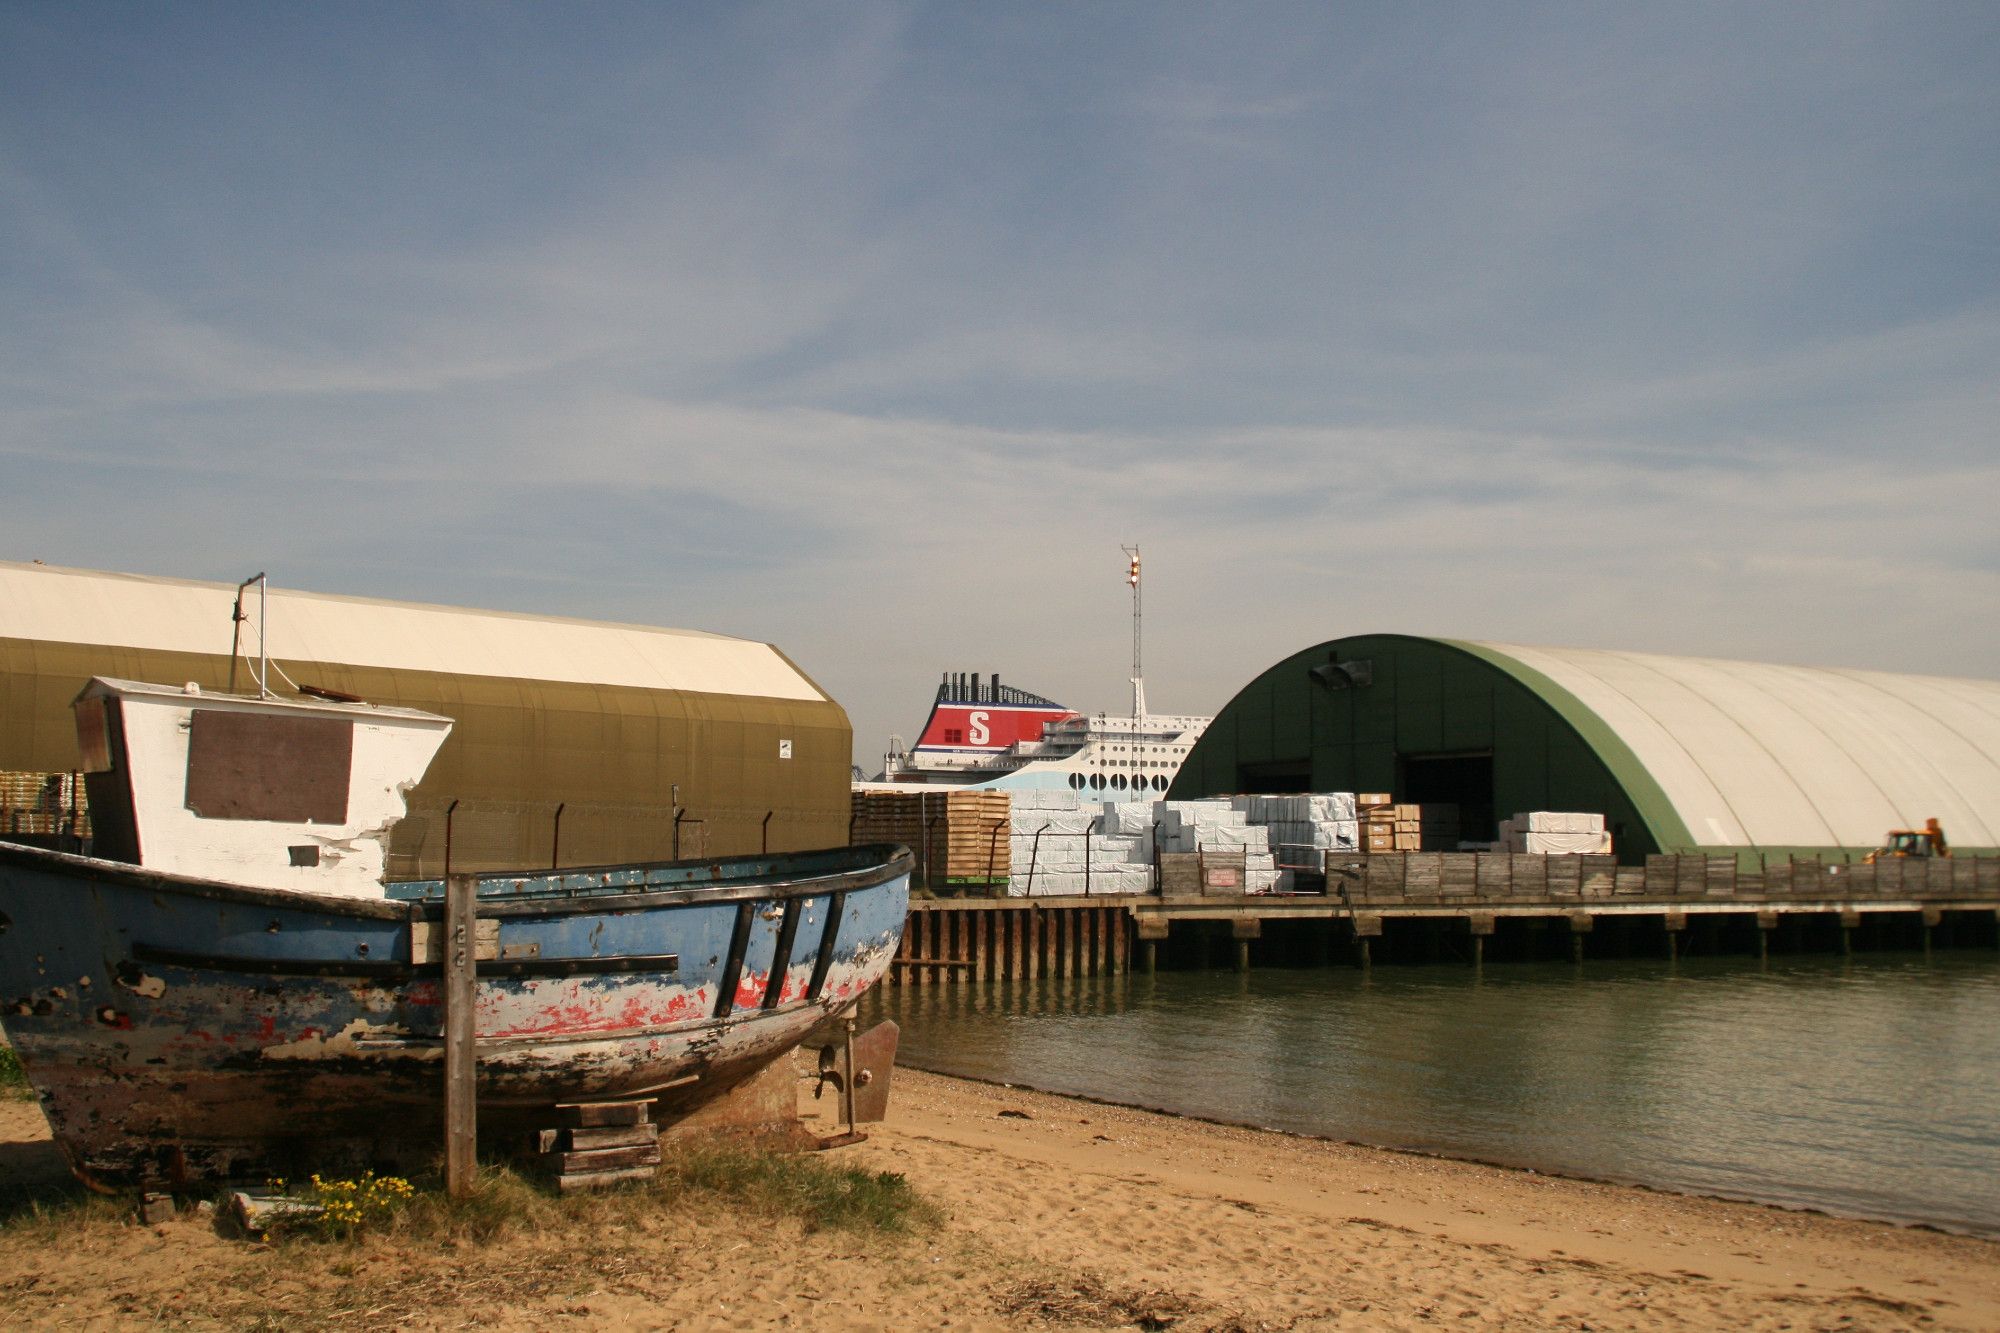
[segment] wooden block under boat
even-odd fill
[[[561,1176],[598,1171],[657,1166],[661,1159],[661,1152],[657,1142],[633,1146],[543,1153],[540,1158],[541,1165]]]
[[[649,1122],[651,1102],[647,1101],[626,1101],[620,1102],[577,1103],[559,1105],[556,1109],[559,1122],[564,1127],[578,1128],[641,1125]]]
[[[659,1128],[656,1124],[645,1124],[596,1128],[560,1128],[537,1131],[536,1150],[544,1154],[559,1151],[577,1151],[642,1145],[657,1141]]]
[[[651,1165],[563,1175],[555,1178],[554,1183],[559,1193],[566,1195],[590,1189],[603,1187],[631,1180],[643,1180],[655,1178],[656,1168]]]

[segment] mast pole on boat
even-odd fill
[[[258,575],[259,597],[259,631],[260,649],[259,698],[272,697],[268,684],[269,668],[268,645],[268,581],[264,574]]]
[[[227,692],[235,693],[237,663],[241,654],[241,627],[247,619],[243,609],[243,593],[253,583],[259,585],[260,592],[259,611],[260,665],[258,682],[260,697],[268,697],[265,681],[268,671],[268,650],[264,632],[267,586],[265,573],[261,572],[243,581],[238,585],[232,611],[232,644]]]
[[[1128,582],[1132,591],[1133,647],[1131,684],[1133,688],[1132,716],[1137,720],[1146,716],[1141,653],[1141,570],[1140,547],[1134,546],[1120,546],[1128,558]]]

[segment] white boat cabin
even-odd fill
[[[406,795],[422,777],[454,724],[450,718],[415,710],[311,698],[290,699],[205,693],[192,684],[177,688],[98,677],[91,680],[73,702],[92,816],[95,855],[156,870],[239,885],[295,890],[335,896],[381,898],[389,832],[406,812]]]

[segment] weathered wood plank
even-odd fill
[[[572,1127],[541,1130],[536,1133],[536,1150],[544,1154],[559,1151],[580,1151],[605,1148],[637,1146],[657,1141],[658,1126],[650,1123],[593,1128]]]
[[[564,1195],[607,1186],[630,1180],[645,1180],[655,1178],[658,1167],[650,1165],[609,1170],[563,1174],[556,1177],[554,1182],[559,1193]]]
[[[445,899],[445,945],[443,967],[445,1114],[445,1172],[447,1192],[451,1198],[469,1198],[476,1185],[476,1093],[475,996],[477,879],[474,875],[458,874],[447,877]]]
[[[635,1146],[569,1151],[559,1150],[542,1154],[539,1160],[543,1166],[561,1175],[621,1169],[639,1166],[656,1166],[661,1159],[661,1147],[655,1142]]]

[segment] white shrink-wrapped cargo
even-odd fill
[[[1161,823],[1197,821],[1232,824],[1239,826],[1247,825],[1248,821],[1243,812],[1232,807],[1228,801],[1217,799],[1196,801],[1164,801],[1159,803]]]
[[[1612,851],[1612,840],[1609,832],[1600,831],[1593,833],[1557,833],[1529,831],[1521,835],[1523,845],[1521,850],[1530,854],[1557,855],[1607,854]]]
[[[1078,811],[1036,810],[1015,810],[1012,816],[1012,833],[1017,836],[1024,835],[1031,836],[1040,829],[1045,840],[1065,835],[1073,837],[1091,831],[1097,824],[1101,816],[1095,809]]]
[[[1089,890],[1091,895],[1139,895],[1151,893],[1153,885],[1153,876],[1150,866],[1128,866],[1093,875]]]
[[[1081,873],[1057,873],[1043,874],[1039,872],[1033,876],[1031,885],[1024,876],[1020,882],[1026,895],[1035,897],[1079,896],[1083,893],[1084,877]]]
[[[1517,814],[1513,820],[1524,832],[1559,834],[1579,834],[1598,833],[1604,831],[1604,816],[1598,813],[1540,811]]]
[[[1089,857],[1092,868],[1106,868],[1145,862],[1150,851],[1150,846],[1142,848],[1136,839],[1116,839],[1092,840]]]
[[[1319,821],[1354,822],[1358,819],[1355,793],[1350,792],[1317,793],[1307,798],[1311,808],[1310,818]]]
[[[1099,827],[1108,834],[1134,835],[1148,835],[1155,822],[1157,806],[1150,802],[1108,802],[1103,805],[1104,823]]]
[[[1013,873],[1024,873],[1032,865],[1042,869],[1061,864],[1080,864],[1083,853],[1083,840],[1055,838],[1045,836],[1038,842],[1031,837],[1016,838],[1010,841],[1010,866]]]

